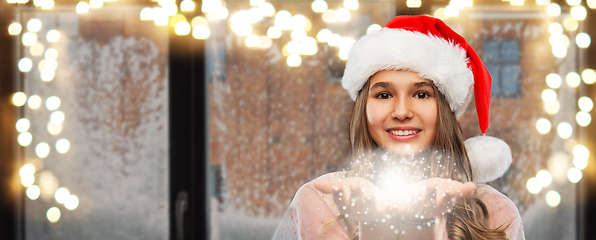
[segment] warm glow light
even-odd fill
[[[170,21],[170,25],[174,27],[176,26],[176,24],[182,21],[186,21],[186,17],[182,14],[177,14],[171,18]]]
[[[566,56],[567,52],[567,47],[563,45],[556,45],[552,47],[552,51],[554,56],[558,58],[564,58]]]
[[[525,1],[526,0],[510,0],[510,4],[514,6],[523,6]]]
[[[573,131],[573,130],[572,126],[568,123],[567,122],[563,122],[559,124],[557,128],[558,135],[563,139],[567,139],[572,135]]]
[[[40,97],[37,95],[33,95],[29,97],[28,104],[29,108],[34,110],[39,108],[39,105],[40,107],[42,101]]]
[[[75,9],[77,14],[85,14],[89,12],[90,7],[88,3],[82,1],[78,3],[77,4]]]
[[[21,92],[17,92],[13,95],[12,100],[12,101],[14,105],[19,107],[24,105],[26,103],[27,99],[27,97],[25,93]]]
[[[574,163],[575,166],[579,169],[584,169],[587,165],[590,154],[589,150],[583,145],[579,144],[573,147]]]
[[[576,114],[576,120],[578,124],[579,125],[583,127],[584,127],[588,126],[591,122],[591,115],[587,112],[581,111]]]
[[[44,142],[40,142],[36,147],[35,151],[38,157],[40,158],[44,158],[48,156],[50,151],[50,148],[48,144]]]
[[[444,11],[445,15],[445,16],[450,17],[457,17],[459,14],[459,9],[456,7],[451,5],[447,5],[449,6],[446,6]]]
[[[204,0],[202,6],[202,12],[207,13],[211,12],[215,12],[218,8],[222,7],[222,4],[220,0]]]
[[[55,76],[55,71],[52,69],[44,68],[46,69],[42,70],[40,74],[41,80],[47,82],[53,80]]]
[[[58,51],[54,48],[50,48],[46,50],[44,55],[46,59],[51,60],[56,60],[58,56]]]
[[[324,22],[329,23],[335,23],[337,21],[336,16],[336,11],[332,9],[328,9],[328,10],[324,12],[322,17]]]
[[[346,22],[350,20],[351,16],[351,14],[348,9],[343,8],[339,8],[335,13],[335,17],[337,20],[338,21],[342,22]]]
[[[592,69],[591,69],[588,68],[583,71],[581,76],[582,76],[583,81],[587,84],[593,84],[596,80],[596,71],[595,71]]]
[[[556,22],[554,22],[550,24],[548,30],[549,28],[549,32],[553,35],[559,35],[563,33],[563,27],[560,23]]]
[[[61,139],[56,142],[56,148],[57,152],[61,153],[62,154],[67,153],[70,148],[70,142],[66,139]]]
[[[300,54],[307,55],[314,55],[317,51],[317,43],[315,39],[311,37],[306,37],[301,43],[302,47],[301,45],[302,53]]]
[[[439,19],[446,20],[448,18],[445,13],[445,8],[439,8],[437,9],[436,9],[434,13],[434,17]]]
[[[200,16],[196,16],[198,17],[194,17],[191,22],[192,27],[194,28],[200,25],[205,25],[205,27],[208,23],[206,19]]]
[[[359,4],[358,0],[344,0],[343,4],[346,9],[353,10],[357,10],[359,6]]]
[[[546,112],[551,115],[557,114],[560,109],[560,103],[557,101],[552,102],[554,103],[545,103],[544,107]]]
[[[60,218],[61,212],[60,214],[60,210],[56,207],[53,207],[49,209],[46,214],[48,220],[53,223],[57,222]]]
[[[575,39],[577,44],[579,48],[586,48],[590,45],[591,41],[591,40],[590,36],[586,33],[582,32],[577,35]]]
[[[536,0],[537,5],[546,5],[550,4],[550,0]]]
[[[581,0],[566,0],[567,3],[571,6],[575,6],[581,4]]]
[[[258,6],[264,3],[266,1],[264,0],[250,0],[250,5],[253,6]]]
[[[297,41],[290,41],[287,45],[287,50],[289,54],[300,54],[302,50],[301,48],[301,44]]]
[[[287,65],[291,67],[296,67],[300,66],[301,62],[301,57],[299,55],[295,54],[290,54],[287,59]]]
[[[44,4],[40,7],[45,10],[50,9],[52,9],[54,5],[55,4],[53,0],[46,0]]]
[[[253,34],[251,34],[247,36],[245,40],[245,45],[248,47],[257,47],[259,44],[259,37]]]
[[[553,47],[559,45],[564,45],[564,35],[560,34],[554,34],[549,37],[549,42]]]
[[[20,168],[19,172],[19,176],[22,178],[24,178],[33,177],[36,171],[36,169],[34,165],[30,163],[27,163]]]
[[[25,32],[22,37],[22,41],[23,45],[28,46],[30,46],[36,43],[34,42],[37,42],[37,35],[35,33],[29,32]]]
[[[328,41],[328,45],[331,46],[339,46],[340,43],[342,38],[341,35],[337,34],[338,33],[333,33],[330,37]]]
[[[194,11],[195,9],[195,5],[194,1],[190,0],[185,0],[181,2],[180,6],[180,10],[183,12],[187,12]]]
[[[267,49],[271,47],[272,45],[272,41],[269,37],[265,36],[261,36],[260,38],[259,36],[259,43],[258,47],[262,49]]]
[[[292,40],[301,42],[304,38],[308,37],[307,36],[306,32],[302,29],[296,29],[292,31],[291,36]]]
[[[277,12],[275,16],[274,25],[279,28],[283,30],[287,30],[291,29],[291,24],[292,18],[291,14],[287,11],[286,10],[282,10],[278,12]]]
[[[32,186],[35,182],[35,178],[32,174],[31,176],[29,176],[21,178],[21,183],[24,187],[28,187]]]
[[[262,16],[260,9],[257,7],[253,7],[255,8],[251,8],[246,14],[248,20],[249,18],[249,23],[256,23],[261,20],[263,19],[263,14]]]
[[[50,117],[50,121],[54,124],[59,125],[63,123],[65,119],[65,116],[63,112],[59,111],[56,111],[52,113]]]
[[[163,10],[166,15],[171,17],[172,16],[176,15],[176,14],[178,11],[178,7],[175,2],[170,2],[163,4],[162,7]]]
[[[369,26],[367,30],[367,35],[373,33],[380,31],[383,28],[378,24],[373,24]]]
[[[50,42],[57,42],[60,38],[60,33],[56,30],[49,30],[46,36],[47,41]]]
[[[20,118],[16,123],[16,130],[19,132],[25,132],[29,130],[30,126],[30,121],[26,118]]]
[[[589,112],[592,110],[593,106],[593,102],[591,99],[591,98],[585,96],[580,98],[579,97],[578,104],[579,107],[582,111]]]
[[[575,183],[579,182],[581,180],[582,176],[582,172],[581,170],[574,167],[573,167],[569,169],[567,173],[567,176],[570,182]]]
[[[197,25],[193,30],[193,37],[196,39],[207,39],[210,35],[210,30],[207,26],[203,25]]]
[[[560,204],[561,198],[560,194],[557,192],[553,190],[550,190],[546,195],[546,201],[549,206],[555,208],[553,207],[557,207]]]
[[[553,177],[552,179],[552,174],[546,170],[542,170],[537,173],[536,177],[542,186],[545,187],[549,186],[551,184]]]
[[[547,89],[542,92],[542,100],[546,103],[552,103],[557,100],[557,96],[556,92],[552,89]]]
[[[547,75],[546,80],[547,85],[551,88],[556,89],[560,87],[562,82],[562,80],[560,76],[558,74],[554,73],[551,73]]]
[[[314,0],[311,6],[313,11],[318,13],[322,13],[328,10],[328,6],[326,2],[327,1],[321,0]]]
[[[563,22],[563,24],[564,28],[568,31],[573,31],[577,30],[579,26],[579,22],[575,19],[571,17],[566,17]]]
[[[53,111],[59,108],[61,102],[60,98],[59,98],[55,96],[50,96],[46,101],[46,106],[48,110]]]
[[[156,26],[164,26],[168,24],[169,20],[169,18],[164,9],[158,7],[154,7],[152,11],[152,15],[154,22]]]
[[[568,86],[573,88],[578,87],[581,82],[581,78],[579,74],[575,72],[571,72],[567,74],[566,79],[566,83],[567,81]]]
[[[587,0],[587,5],[590,7],[588,8],[595,9],[596,7],[596,0]]]
[[[306,28],[307,23],[307,19],[302,15],[300,14],[296,14],[298,15],[293,16],[291,22],[293,30],[294,29],[302,29]]]
[[[229,13],[228,9],[227,8],[222,6],[216,9],[214,15],[216,19],[226,19],[228,17]]]
[[[66,200],[70,194],[70,191],[67,189],[63,187],[62,188],[58,188],[55,192],[54,196],[56,201],[63,204]]]
[[[325,28],[325,29],[320,30],[318,34],[317,35],[317,39],[318,41],[323,43],[328,42],[332,34],[332,32],[328,29]]]
[[[27,24],[27,30],[30,32],[39,32],[37,31],[41,30],[42,24],[41,20],[40,20],[36,18],[33,18],[29,20]]]
[[[103,0],[90,0],[89,3],[89,7],[93,9],[98,9],[102,7],[103,5]]]
[[[47,126],[47,128],[48,132],[52,135],[56,135],[58,134],[62,131],[62,127],[61,123],[60,125],[55,124],[50,121]]]
[[[31,185],[31,186],[27,188],[26,193],[27,197],[31,199],[31,200],[35,200],[39,197],[41,192],[39,187],[35,185]]]
[[[45,48],[43,44],[41,42],[37,42],[31,46],[29,50],[30,50],[30,54],[33,56],[41,56],[44,52]]]
[[[28,132],[24,132],[19,134],[17,140],[20,145],[24,147],[29,146],[31,144],[32,140],[32,135]]]
[[[18,67],[21,72],[29,72],[31,69],[33,65],[31,59],[27,58],[22,58],[18,63]]]
[[[270,26],[267,32],[267,36],[272,39],[276,39],[280,38],[282,34],[282,30],[279,28],[275,26]]]
[[[419,8],[421,5],[421,0],[407,0],[406,3],[407,7],[410,8]]]
[[[549,120],[544,118],[541,118],[537,120],[536,125],[536,129],[537,129],[539,133],[543,134],[547,134],[550,130],[551,128],[551,124]]]
[[[66,209],[70,210],[74,210],[78,207],[79,203],[79,198],[74,195],[69,195],[66,199],[64,204]]]
[[[273,17],[275,14],[275,9],[271,3],[267,2],[264,3],[259,6],[260,13],[261,11],[262,16],[267,17]]]
[[[533,194],[537,194],[538,193],[542,190],[542,186],[538,179],[533,177],[528,180],[526,186],[529,192]]]
[[[191,27],[189,23],[185,21],[181,21],[177,23],[175,27],[175,33],[178,35],[184,35],[184,36],[189,34],[191,30]]]
[[[546,9],[548,15],[551,16],[555,17],[560,15],[561,11],[561,10],[560,6],[556,3],[552,3],[548,5]]]
[[[15,22],[11,24],[10,24],[8,28],[8,31],[10,35],[17,35],[21,33],[22,29],[22,27],[20,23]]]
[[[579,5],[581,6],[576,6],[571,9],[571,15],[574,19],[579,20],[583,20],[585,19],[587,15],[587,11],[584,6]]]

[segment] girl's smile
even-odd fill
[[[437,120],[437,102],[433,83],[420,77],[414,72],[391,70],[385,70],[377,73],[370,78],[370,87],[367,99],[366,108],[368,130],[375,143],[387,150],[398,153],[404,153],[409,150],[416,152],[430,147],[435,140]]]

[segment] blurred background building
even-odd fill
[[[593,104],[596,61],[590,39],[595,33],[596,0],[449,0],[294,0],[112,1],[0,0],[0,220],[0,230],[10,239],[269,239],[299,186],[325,173],[345,169],[349,155],[348,124],[352,102],[340,83],[349,49],[360,37],[377,31],[395,15],[425,14],[443,19],[475,48],[493,76],[490,135],[502,138],[511,146],[514,162],[505,176],[489,183],[512,199],[520,210],[527,239],[596,239],[588,227],[596,225],[595,209],[596,169],[592,155],[595,130],[590,118]],[[480,135],[473,103],[460,120],[466,138]]]

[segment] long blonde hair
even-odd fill
[[[429,160],[437,158],[432,157],[428,158],[430,166],[427,175],[431,177],[447,178],[461,182],[474,181],[471,166],[463,140],[463,133],[455,115],[451,110],[442,93],[433,85],[433,89],[437,100],[438,115],[436,136],[431,148],[430,154],[439,154],[443,157],[440,163]],[[508,239],[505,232],[510,224],[504,224],[494,229],[490,228],[488,222],[489,214],[486,206],[475,193],[472,197],[458,199],[452,211],[447,214],[447,226],[448,238],[453,240],[466,239]],[[348,172],[348,175],[366,177],[373,169],[372,155],[374,149],[378,147],[369,133],[366,112],[366,107],[368,95],[369,81],[367,81],[360,91],[354,104],[350,119],[349,130],[349,136],[352,158],[352,170]],[[338,216],[322,226],[320,232],[338,220],[342,218],[352,233],[350,234],[353,239],[358,239],[358,228],[355,222],[342,216]]]

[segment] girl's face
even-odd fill
[[[416,73],[406,71],[387,70],[376,73],[370,79],[366,109],[369,132],[375,143],[386,150],[396,153],[407,153],[411,151],[416,153],[431,146],[435,139],[437,122],[437,100],[433,88],[433,83],[428,80],[419,77]]]

